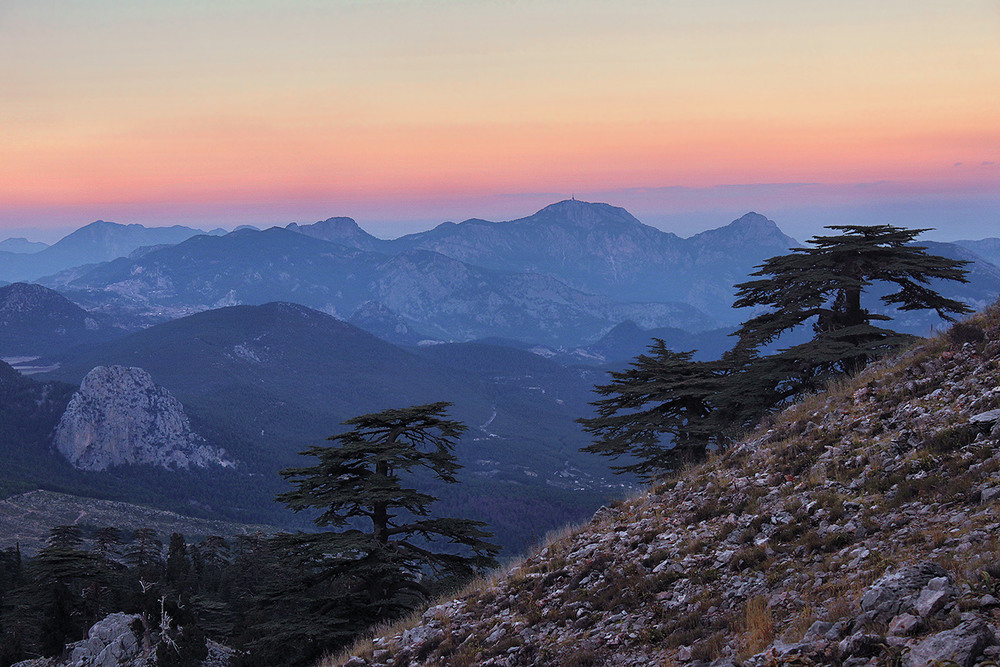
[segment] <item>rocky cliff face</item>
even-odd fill
[[[1000,307],[995,306],[982,317],[895,359],[869,368],[854,381],[788,409],[722,455],[666,479],[643,495],[598,512],[590,523],[559,538],[488,583],[427,610],[415,624],[381,635],[326,665],[684,665],[688,667],[840,666],[891,665],[914,667],[997,664],[1000,647]]]
[[[225,459],[223,451],[210,446],[194,432],[180,402],[163,387],[155,385],[150,375],[141,368],[117,366],[97,366],[85,376],[78,391],[73,396],[55,431],[54,446],[74,467],[84,470],[104,470],[110,467],[131,464],[147,464],[172,469],[207,466],[213,464],[228,466],[234,463]]]
[[[334,217],[308,225],[299,225],[295,223],[291,223],[285,227],[292,231],[316,238],[367,251],[378,252],[388,243],[369,234],[360,228],[354,219],[347,217]]]

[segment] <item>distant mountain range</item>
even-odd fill
[[[26,238],[20,237],[10,238],[0,241],[0,252],[14,253],[19,254],[29,254],[37,252],[49,247],[46,243],[28,241]]]
[[[501,271],[468,264],[433,251],[418,249],[404,250],[394,255],[366,251],[279,228],[260,231],[245,230],[220,237],[198,236],[176,245],[147,253],[138,258],[120,258],[87,271],[48,279],[42,282],[71,294],[83,304],[100,309],[125,309],[146,318],[183,315],[200,310],[238,304],[258,304],[276,300],[294,301],[350,320],[356,311],[370,312],[372,302],[388,310],[382,315],[396,318],[420,337],[456,341],[499,336],[557,344],[572,344],[595,339],[621,321],[631,319],[650,327],[673,326],[691,331],[714,327],[715,320],[689,304],[675,302],[625,302],[575,289],[556,278],[540,273]]]
[[[123,225],[104,221],[96,221],[73,232],[54,244],[27,255],[21,250],[6,249],[0,243],[0,278],[7,281],[34,280],[69,268],[109,261],[116,258],[126,256],[140,247],[161,244],[176,244],[195,235],[207,233],[199,230],[181,226],[147,228],[138,224]],[[213,234],[225,233],[225,230],[213,230]],[[13,248],[21,248],[24,244],[16,244]]]
[[[604,204],[569,200],[553,204],[528,217],[500,224],[473,219],[459,224],[445,223],[427,232],[406,236],[391,242],[394,249],[428,249],[458,260],[495,270],[533,273],[553,277],[575,288],[623,301],[642,302],[682,302],[696,307],[724,323],[733,323],[731,284],[744,280],[748,272],[765,258],[785,252],[797,242],[780,231],[775,223],[756,213],[748,213],[725,227],[684,239],[639,222],[624,209]]]
[[[956,241],[955,244],[963,247],[995,265],[1000,266],[1000,238],[991,237],[979,240],[964,240]]]
[[[722,322],[733,323],[731,285],[744,279],[751,268],[768,257],[785,252],[798,242],[782,233],[774,222],[751,212],[723,227],[685,239],[642,223],[623,208],[568,199],[549,206],[530,216],[501,224],[474,218],[458,224],[446,222],[428,231],[385,242],[366,233],[350,218],[334,218],[308,226],[288,225],[288,229],[363,250],[394,254],[417,250],[432,251],[463,263],[501,272],[537,274],[554,278],[576,289],[626,302],[680,302],[690,304]]]
[[[116,328],[133,329],[207,309],[280,300],[300,303],[358,324],[397,343],[413,344],[423,339],[457,341],[496,338],[568,348],[592,345],[623,322],[632,321],[641,329],[676,329],[690,333],[735,326],[750,315],[732,310],[734,288],[762,261],[798,244],[764,216],[751,212],[723,227],[684,239],[641,223],[622,208],[567,199],[519,220],[497,223],[474,219],[391,240],[377,239],[346,217],[259,231],[249,226],[228,234],[216,229],[209,236],[189,227],[150,228],[97,221],[73,233],[52,246],[31,254],[0,253],[0,280],[48,274],[41,282],[60,291]],[[974,252],[996,257],[1000,239],[987,239],[956,244],[930,244],[941,254],[976,258],[970,285],[941,284],[942,291],[978,307],[993,300],[1000,289],[1000,273]],[[933,316],[902,313],[901,327],[923,333],[936,323]]]

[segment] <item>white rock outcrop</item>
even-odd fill
[[[73,667],[117,667],[136,664],[143,651],[140,639],[132,629],[132,625],[137,622],[141,623],[140,616],[114,612],[91,627],[87,639],[73,645],[69,664]]]
[[[232,466],[234,462],[226,460],[224,450],[209,446],[203,438],[194,432],[180,402],[164,388],[155,384],[148,372],[140,368],[119,366],[98,366],[89,372],[70,401],[54,433],[54,446],[77,469],[97,471],[120,465],[147,464],[172,469],[207,466],[213,464]]]

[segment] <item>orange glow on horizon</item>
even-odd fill
[[[691,125],[683,131],[661,125],[638,124],[627,127],[601,125],[584,127],[548,126],[357,128],[320,139],[290,130],[278,131],[235,127],[159,136],[122,136],[96,143],[63,148],[57,159],[41,151],[21,154],[0,182],[0,199],[12,205],[113,201],[198,201],[235,196],[295,197],[326,194],[377,197],[394,193],[407,196],[559,189],[568,182],[578,189],[672,186],[702,187],[741,182],[864,182],[873,180],[995,182],[997,177],[988,170],[957,170],[954,162],[979,164],[1000,153],[1000,131],[926,134],[918,137],[861,132],[847,128],[819,132],[811,128]]]
[[[827,6],[782,1],[678,3],[657,0],[545,0],[515,5],[493,1],[399,3],[380,0],[290,4],[259,0],[210,7],[189,3],[115,3],[105,0],[63,11],[46,3],[13,0],[0,14],[0,112],[3,128],[0,158],[0,208],[113,203],[422,198],[679,186],[702,188],[735,183],[854,183],[884,181],[998,193],[1000,153],[1000,10],[992,0],[974,0],[948,8],[932,0],[845,1]]]

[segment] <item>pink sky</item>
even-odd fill
[[[494,2],[457,0],[296,2],[149,2],[10,0],[0,7],[0,95],[0,237],[35,227],[50,235],[98,219],[207,227],[308,221],[349,214],[377,235],[390,236],[447,219],[520,217],[570,194],[625,206],[645,221],[685,234],[720,224],[751,208],[769,215],[793,233],[847,217],[914,216],[952,236],[1000,236],[1000,5],[992,0],[805,3],[788,0],[683,2],[668,0]]]

